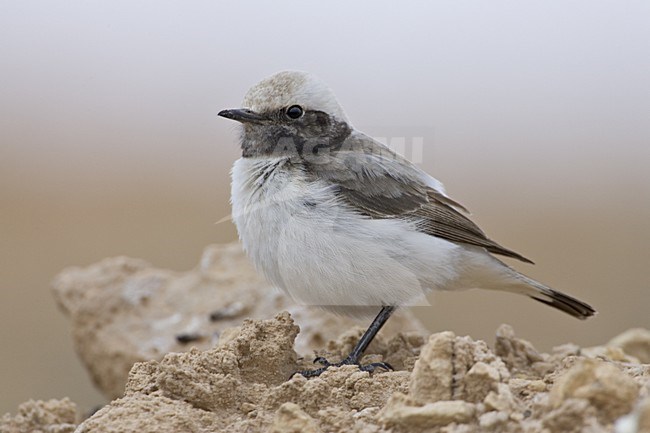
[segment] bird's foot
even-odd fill
[[[313,361],[324,366],[315,370],[298,371],[294,374],[299,374],[307,378],[317,377],[330,367],[338,367],[346,365],[356,365],[361,371],[374,372],[378,367],[386,370],[394,370],[392,366],[385,362],[378,362],[362,365],[361,365],[359,360],[354,358],[348,357],[341,361],[333,364],[323,357],[318,357]]]

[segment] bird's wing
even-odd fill
[[[331,154],[325,164],[308,164],[308,169],[314,172],[317,178],[335,185],[337,193],[341,199],[359,213],[374,219],[410,218],[417,222],[418,231],[454,242],[480,246],[492,253],[515,258],[525,262],[533,262],[519,254],[501,246],[487,237],[480,228],[457,209],[465,209],[446,195],[440,183],[380,143],[367,136],[358,134],[350,136],[339,150]]]

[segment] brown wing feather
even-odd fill
[[[412,218],[418,222],[418,231],[454,242],[473,245],[485,248],[489,252],[518,259],[525,262],[534,263],[529,259],[490,240],[478,226],[457,210],[463,207],[439,191],[425,185],[422,179],[425,175],[408,161],[367,136],[358,135],[352,137],[344,143],[343,150],[331,154],[328,164],[308,164],[307,169],[315,174],[315,178],[328,181],[337,187],[339,197],[359,213],[374,219],[403,218]]]
[[[439,237],[453,242],[470,244],[482,247],[492,253],[514,258],[532,264],[531,260],[513,251],[502,246],[488,238],[478,226],[462,214],[449,205],[435,198],[433,194],[429,193],[429,201],[423,203],[410,194],[398,198],[382,196],[369,196],[358,191],[342,188],[340,192],[343,199],[359,212],[374,219],[380,219],[402,217],[411,217],[418,220],[418,230],[433,236]]]
[[[425,233],[456,242],[465,243],[482,247],[492,253],[514,258],[533,264],[531,260],[513,251],[502,246],[488,238],[480,228],[465,216],[450,206],[430,196],[429,202],[411,214],[417,217],[422,218],[420,228]]]

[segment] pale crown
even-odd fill
[[[294,105],[299,105],[306,110],[315,110],[324,112],[342,121],[349,123],[347,117],[334,94],[326,84],[316,77],[306,72],[294,71],[283,71],[268,77],[252,87],[245,96],[243,102],[243,107],[259,113],[279,110]]]

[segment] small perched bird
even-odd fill
[[[222,110],[218,115],[240,122],[242,156],[233,165],[231,197],[234,221],[245,250],[257,269],[298,302],[357,316],[379,313],[348,357],[336,364],[317,357],[322,366],[318,370],[299,372],[307,377],[317,376],[330,366],[353,364],[366,371],[391,367],[385,363],[360,365],[361,357],[373,338],[397,307],[419,302],[428,291],[478,288],[522,294],[581,319],[592,316],[596,311],[586,303],[550,288],[518,272],[493,256],[497,254],[531,263],[528,259],[488,238],[481,229],[464,215],[465,209],[447,195],[442,184],[384,145],[354,128],[331,90],[321,81],[307,72],[285,71],[264,79],[249,90],[243,101],[243,108]]]

